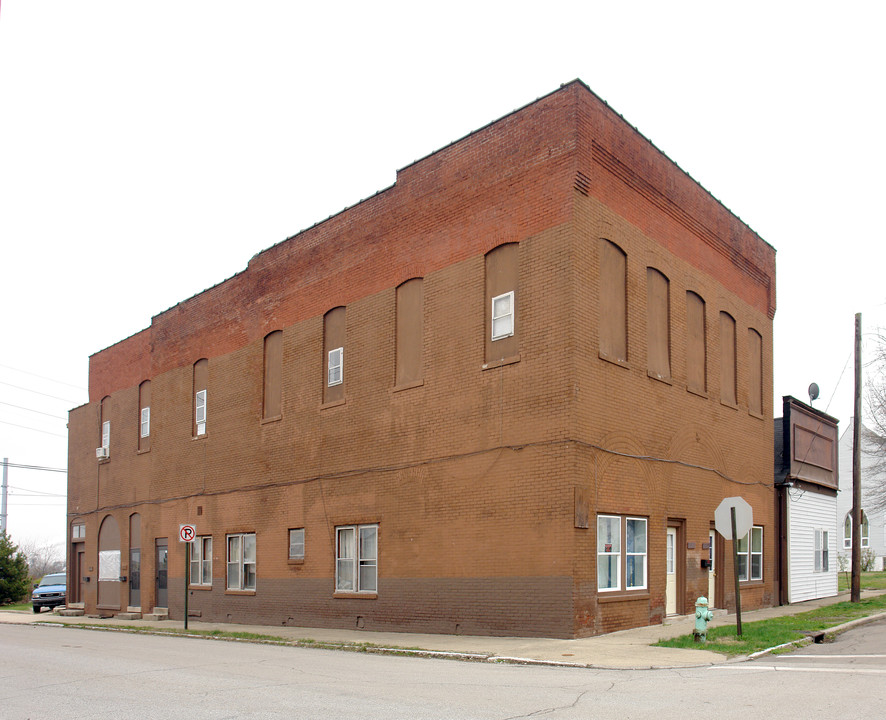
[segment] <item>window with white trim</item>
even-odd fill
[[[107,450],[109,449],[110,427],[110,421],[103,421],[102,424],[102,428],[101,447]]]
[[[195,392],[195,418],[197,435],[199,436],[205,434],[206,430],[206,414],[207,392],[205,389]]]
[[[829,572],[829,531],[822,529],[814,529],[814,572]]]
[[[254,533],[227,535],[227,590],[256,590],[256,537]]]
[[[212,536],[200,536],[190,543],[190,585],[197,585],[212,586]]]
[[[509,292],[492,298],[492,332],[491,339],[494,341],[514,335],[514,291]]]
[[[81,523],[76,524],[72,525],[72,539],[74,540],[81,539],[85,538],[85,524]]]
[[[763,532],[762,526],[753,526],[748,534],[739,540],[737,550],[739,581],[757,581],[762,580]]]
[[[150,434],[150,407],[145,407],[141,409],[140,416],[140,438],[147,438]]]
[[[639,590],[647,588],[647,528],[648,522],[646,518],[599,515],[597,519],[597,568],[598,590],[604,592],[610,592],[622,590]]]
[[[289,529],[289,554],[288,556],[290,560],[304,560],[305,554],[305,528]]]
[[[844,522],[843,542],[844,548],[849,549],[852,547],[852,515],[851,511],[846,516]],[[865,512],[861,509],[861,547],[869,547],[869,522]]]
[[[345,526],[336,528],[336,572],[335,587],[336,591],[353,592],[377,592],[378,566],[378,525],[363,525]]]
[[[329,351],[328,356],[327,385],[331,387],[343,383],[343,348],[339,347]]]

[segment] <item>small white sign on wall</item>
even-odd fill
[[[99,551],[99,581],[118,581],[120,577],[121,559],[120,551],[116,550]]]

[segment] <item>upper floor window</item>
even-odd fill
[[[599,351],[603,357],[626,362],[628,358],[627,345],[627,274],[626,255],[622,249],[608,240],[600,239],[598,244],[599,252]]]
[[[86,527],[84,523],[76,523],[72,525],[72,535],[71,533],[72,540],[77,540],[84,539],[86,535]]]
[[[195,437],[204,435],[206,433],[207,421],[207,396],[208,374],[208,359],[201,359],[195,363],[193,371],[193,395],[194,399],[193,412],[193,425],[192,430]]]
[[[721,402],[733,406],[737,405],[736,380],[736,324],[734,318],[726,312],[720,312],[720,366],[721,370],[720,383]]]
[[[395,386],[402,386],[420,382],[423,376],[423,347],[424,325],[423,278],[414,278],[399,285],[396,291],[396,369]]]
[[[262,415],[263,419],[276,418],[282,416],[282,369],[283,335],[282,331],[274,331],[266,336],[264,340],[263,377],[263,394]]]
[[[651,376],[661,378],[670,378],[671,374],[670,361],[670,308],[669,281],[666,276],[654,268],[648,267],[647,272],[647,347],[648,371]]]
[[[101,400],[100,407],[100,445],[97,449],[96,456],[100,459],[109,457],[110,437],[110,398],[106,397]]]
[[[519,356],[519,340],[516,307],[519,276],[519,245],[515,243],[507,243],[494,248],[485,255],[485,293],[486,321],[485,358],[487,362]]]
[[[492,341],[496,341],[514,335],[514,292],[512,291],[492,298],[492,318],[491,322],[492,328]]]
[[[703,394],[707,392],[707,335],[705,302],[701,297],[692,291],[688,291],[686,295],[687,329],[687,388],[692,391]]]
[[[342,401],[345,397],[344,390],[343,355],[345,345],[346,323],[346,307],[337,307],[327,312],[324,317],[324,344],[325,374],[323,386],[323,403]]]
[[[139,423],[138,446],[139,451],[150,450],[150,417],[151,395],[151,384],[150,380],[145,380],[139,386]]]

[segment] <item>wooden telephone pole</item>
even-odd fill
[[[862,380],[861,363],[861,313],[856,313],[855,318],[855,373],[852,468],[853,476],[853,502],[851,515],[852,531],[851,564],[851,602],[860,602],[861,551],[861,480],[860,453],[862,413],[861,402],[861,384]]]

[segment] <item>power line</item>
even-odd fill
[[[18,490],[28,494],[34,494],[34,496],[59,497],[67,497],[66,494],[52,493],[9,485],[7,487],[11,490]],[[24,495],[20,493],[14,493],[20,497],[31,495]]]
[[[35,377],[62,385],[85,391],[84,387],[44,376],[35,373],[10,366],[4,364],[0,364],[1,367]]]
[[[69,403],[76,404],[78,401],[60,397],[30,389],[10,383],[0,381],[0,385],[3,385],[35,394],[47,397]]]
[[[0,401],[0,405],[3,405],[26,411],[43,415],[50,417],[59,419],[64,420],[68,420],[64,416],[60,416],[49,413],[44,412],[30,408]]]
[[[61,473],[67,474],[67,470],[62,468],[53,468],[44,466],[40,466],[8,462],[6,463],[7,467],[21,469],[43,471]]]
[[[7,425],[18,427],[24,429],[64,438],[67,438],[67,435],[60,434],[47,431],[18,424],[0,420],[0,423]]]

